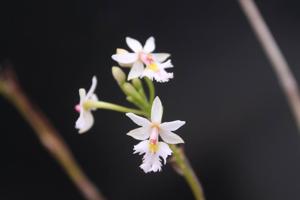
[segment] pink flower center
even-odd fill
[[[159,72],[159,68],[157,63],[155,61],[152,55],[150,54],[140,53],[140,59],[147,67],[149,69],[155,72]]]
[[[154,61],[154,60],[151,54],[140,53],[140,61],[141,59],[143,63],[147,65],[149,65],[155,62]]]

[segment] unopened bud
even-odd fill
[[[112,68],[112,74],[114,78],[117,82],[120,86],[121,85],[125,83],[126,77],[126,76],[122,69],[118,67],[114,66]]]
[[[116,49],[116,54],[124,54],[129,53],[127,50],[119,48]]]
[[[143,86],[141,80],[138,78],[134,78],[132,81],[133,86],[134,86],[138,91],[143,88]]]
[[[146,107],[147,105],[147,104],[145,100],[132,84],[131,84],[127,82],[125,82],[122,86],[122,90],[123,90],[127,97],[127,100],[133,103],[138,106]]]
[[[125,92],[127,96],[131,96],[136,97],[138,95],[139,95],[137,91],[132,85],[133,84],[128,83],[124,83],[123,86],[124,92]]]

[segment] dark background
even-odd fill
[[[132,147],[138,142],[124,134],[136,126],[122,114],[100,110],[95,113],[96,122],[92,130],[82,136],[78,134],[73,125],[78,116],[73,107],[78,101],[78,87],[89,88],[92,75],[96,75],[100,81],[96,92],[101,99],[117,103],[124,104],[124,97],[111,76],[111,66],[116,64],[110,58],[117,47],[127,48],[124,36],[130,36],[144,42],[152,34],[156,39],[157,51],[171,52],[174,65],[175,78],[166,84],[156,84],[165,108],[164,120],[168,121],[177,119],[186,120],[187,124],[177,132],[186,140],[185,150],[201,179],[208,200],[291,200],[300,198],[300,139],[292,115],[274,74],[269,64],[236,1],[232,0],[138,1],[110,0],[28,1],[2,0],[0,4],[0,62],[8,60],[13,63],[23,88],[31,98],[49,117],[69,144],[81,166],[109,199],[153,200],[166,199],[193,199],[192,194],[182,178],[177,175],[168,164],[161,173],[144,174],[138,167],[141,162],[141,156],[132,155]],[[0,149],[0,200],[32,199],[37,200],[69,199],[76,200],[82,199],[81,195],[56,163],[42,147],[31,129],[11,105],[1,97],[0,102],[1,134]],[[300,78],[300,54],[299,1],[293,0],[256,1],[289,62],[296,77]]]

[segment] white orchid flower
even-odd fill
[[[151,79],[155,78],[154,79],[159,82],[165,82],[174,77],[172,73],[169,73],[164,69],[173,67],[170,60],[166,61],[166,59],[171,55],[167,53],[152,53],[155,48],[155,41],[154,37],[149,37],[143,47],[140,42],[130,37],[126,37],[126,42],[129,47],[133,52],[129,52],[123,49],[117,49],[117,53],[112,56],[112,59],[118,62],[120,66],[127,67],[131,67],[128,77],[128,81],[134,78],[142,77],[146,76]],[[164,63],[162,62],[167,61]]]
[[[93,126],[94,122],[94,118],[91,111],[95,109],[91,108],[86,108],[84,105],[85,102],[90,100],[97,101],[98,101],[96,94],[94,94],[97,84],[97,79],[94,75],[92,79],[92,84],[88,92],[86,94],[86,90],[82,88],[80,89],[79,90],[80,102],[75,108],[80,114],[78,119],[77,120],[75,125],[76,129],[79,129],[79,133],[83,133],[87,131]]]
[[[146,173],[153,171],[154,172],[161,171],[162,163],[161,165],[162,158],[166,165],[166,158],[172,154],[172,150],[170,149],[168,144],[175,144],[184,143],[182,138],[176,134],[172,132],[178,129],[186,123],[179,120],[168,122],[161,123],[163,113],[163,109],[162,104],[158,96],[153,101],[151,112],[151,121],[145,118],[136,115],[132,113],[125,114],[135,123],[142,127],[132,130],[126,134],[138,140],[142,140],[143,141],[134,146],[134,153],[144,154],[143,158],[143,162],[140,166],[144,171]],[[159,142],[159,136],[160,136],[163,142]]]

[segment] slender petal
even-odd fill
[[[128,37],[126,37],[126,42],[130,49],[136,53],[137,53],[143,50],[143,48],[140,42],[132,38]]]
[[[150,128],[148,127],[142,127],[132,130],[126,134],[132,137],[137,140],[145,140],[149,138],[150,134]]]
[[[160,125],[160,128],[165,130],[168,131],[175,131],[185,124],[185,121],[175,120],[177,121],[165,122]]]
[[[150,126],[150,123],[148,119],[144,118],[132,113],[126,113],[126,116],[130,118],[132,121],[138,125],[143,127]]]
[[[137,61],[138,59],[138,55],[135,53],[126,53],[122,54],[116,54],[112,55],[112,59],[118,62],[118,63],[127,64],[131,64]]]
[[[151,54],[157,62],[164,62],[169,56],[170,58],[170,54],[166,53],[153,53]]]
[[[184,143],[183,139],[179,136],[178,135],[171,132],[172,131],[160,130],[160,136],[164,142],[168,143],[169,144],[175,144]]]
[[[143,49],[145,53],[150,53],[154,51],[155,47],[155,41],[154,37],[149,37],[146,42]]]
[[[97,80],[96,76],[93,76],[92,80],[92,84],[87,94],[86,93],[86,98],[92,98],[93,95],[97,85]]]
[[[136,61],[133,65],[128,75],[128,80],[132,80],[131,79],[140,77],[143,73],[144,69],[144,67],[142,63],[143,62],[138,61]]]
[[[86,90],[84,88],[80,88],[79,91],[80,100],[80,104],[85,100],[86,94]]]
[[[153,102],[151,112],[151,121],[155,123],[161,123],[163,112],[163,107],[161,102],[159,98],[160,97],[156,97]]]

